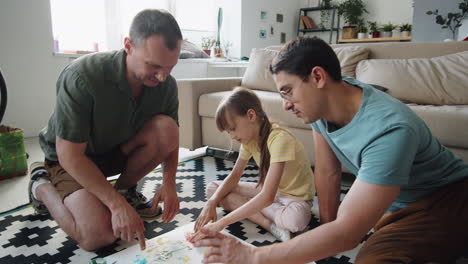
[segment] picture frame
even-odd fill
[[[277,13],[276,16],[276,22],[281,23],[283,23],[283,14]]]

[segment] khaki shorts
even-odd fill
[[[62,201],[69,195],[78,190],[83,189],[83,187],[62,167],[58,161],[52,161],[45,159],[45,167],[47,170],[51,181],[57,190],[62,200]],[[120,148],[108,153],[109,154],[102,155],[97,158],[96,165],[106,177],[116,175],[121,173],[124,171],[127,159],[127,157],[120,150]]]

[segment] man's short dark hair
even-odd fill
[[[129,34],[130,38],[135,45],[139,45],[148,38],[153,35],[160,35],[164,37],[165,43],[167,48],[171,50],[175,49],[177,46],[177,42],[182,39],[181,31],[175,19],[171,14],[166,11],[161,10],[157,9],[146,9],[138,13],[133,20],[131,25]]]
[[[272,74],[276,74],[281,71],[283,71],[289,74],[300,76],[299,77],[307,82],[312,69],[317,66],[322,67],[334,81],[341,81],[342,78],[341,73],[341,69],[339,61],[333,49],[324,41],[316,37],[308,38],[300,37],[289,42],[283,47],[275,58],[270,66],[270,70]]]

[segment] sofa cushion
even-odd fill
[[[286,126],[291,127],[307,129],[311,129],[309,125],[304,124],[302,120],[294,116],[291,112],[287,112],[283,109],[282,104],[282,100],[278,92],[274,92],[258,90],[253,90],[257,95],[261,99],[262,105],[270,120]],[[228,91],[225,91],[223,92],[217,92],[205,94],[201,95],[199,101],[199,115],[203,117],[214,117],[217,108],[222,99],[227,96],[232,92]]]
[[[451,147],[464,148],[468,149],[468,105],[445,105],[441,106],[427,105],[407,104],[417,115],[423,119],[435,137],[437,137],[444,146]]]
[[[248,66],[246,70],[242,79],[241,85],[247,87],[251,89],[256,89],[270,91],[276,91],[276,86],[269,68],[273,59],[278,53],[278,51],[269,49],[257,49],[255,48],[251,50]]]
[[[272,75],[269,70],[269,67],[273,59],[280,51],[275,48],[267,48],[263,49],[252,49],[249,60],[249,63],[242,80],[242,86],[254,89],[269,91],[276,91],[276,87]],[[355,69],[359,61],[367,59],[369,54],[368,49],[356,46],[348,46],[342,47],[333,48],[340,62],[341,70],[342,75],[347,76],[355,77]]]
[[[468,94],[467,90],[468,76],[467,72],[468,66],[468,51],[437,57],[431,58],[399,59],[381,59],[363,60],[358,63],[356,70],[356,76],[358,80],[365,82],[384,86],[388,88],[391,95],[405,102],[410,102],[420,104],[447,105],[468,104]]]
[[[369,50],[358,46],[347,46],[345,47],[341,47],[333,48],[340,62],[341,70],[341,75],[346,76],[355,77],[355,70],[358,63],[362,60],[366,60],[369,55]]]

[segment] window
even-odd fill
[[[83,50],[93,51],[95,48],[95,43],[101,43],[105,42],[105,29],[106,23],[103,15],[105,10],[104,1],[88,0],[73,1],[55,0],[51,0],[51,8],[54,40],[58,42],[58,48],[60,51]]]
[[[131,22],[135,15],[140,11],[147,8],[155,8],[168,10],[176,18],[182,31],[183,37],[195,43],[201,43],[201,36],[213,36],[217,28],[217,11],[216,0],[140,0],[136,1],[132,0],[50,0],[51,5],[52,23],[54,39],[58,45],[56,52],[68,52],[87,51],[108,50],[119,49],[123,47],[123,40],[128,34]]]

